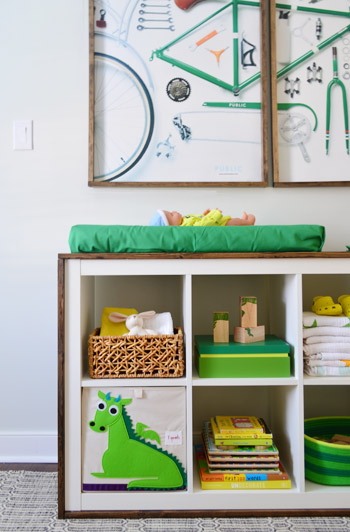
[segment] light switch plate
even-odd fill
[[[13,123],[13,150],[33,150],[33,120],[15,120]]]

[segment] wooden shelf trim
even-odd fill
[[[58,259],[109,260],[140,260],[160,259],[164,260],[177,259],[246,259],[294,259],[317,258],[317,259],[350,258],[350,251],[335,251],[333,252],[257,252],[233,253],[229,252],[223,253],[137,253],[62,253],[58,254]]]

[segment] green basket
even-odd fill
[[[304,434],[305,450],[305,476],[307,479],[317,483],[331,485],[350,485],[350,446],[329,443],[315,439],[317,437],[331,439],[334,434],[340,434],[350,436],[350,417],[322,417],[316,418],[306,419],[304,424],[305,436]]]

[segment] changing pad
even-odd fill
[[[317,225],[284,225],[209,227],[189,227],[169,226],[165,227],[151,226],[95,225],[76,225],[71,228],[69,239],[70,248],[72,253],[194,253],[243,252],[284,252],[303,251],[316,252],[321,251],[325,238],[325,227]]]

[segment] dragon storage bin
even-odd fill
[[[320,417],[320,418],[305,419],[305,475],[307,479],[317,483],[331,485],[350,485],[350,445],[345,445],[327,442],[322,440],[331,440],[335,435],[350,436],[350,417]]]
[[[184,387],[151,387],[141,388],[109,387],[107,388],[84,388],[82,402],[82,488],[84,492],[99,491],[129,491],[134,489],[157,490],[182,490],[186,488],[186,396]]]
[[[183,336],[181,328],[175,328],[175,334],[144,336],[100,336],[100,329],[96,329],[89,337],[88,345],[89,363],[89,373],[91,378],[154,378],[183,377],[185,365],[184,359]]]

